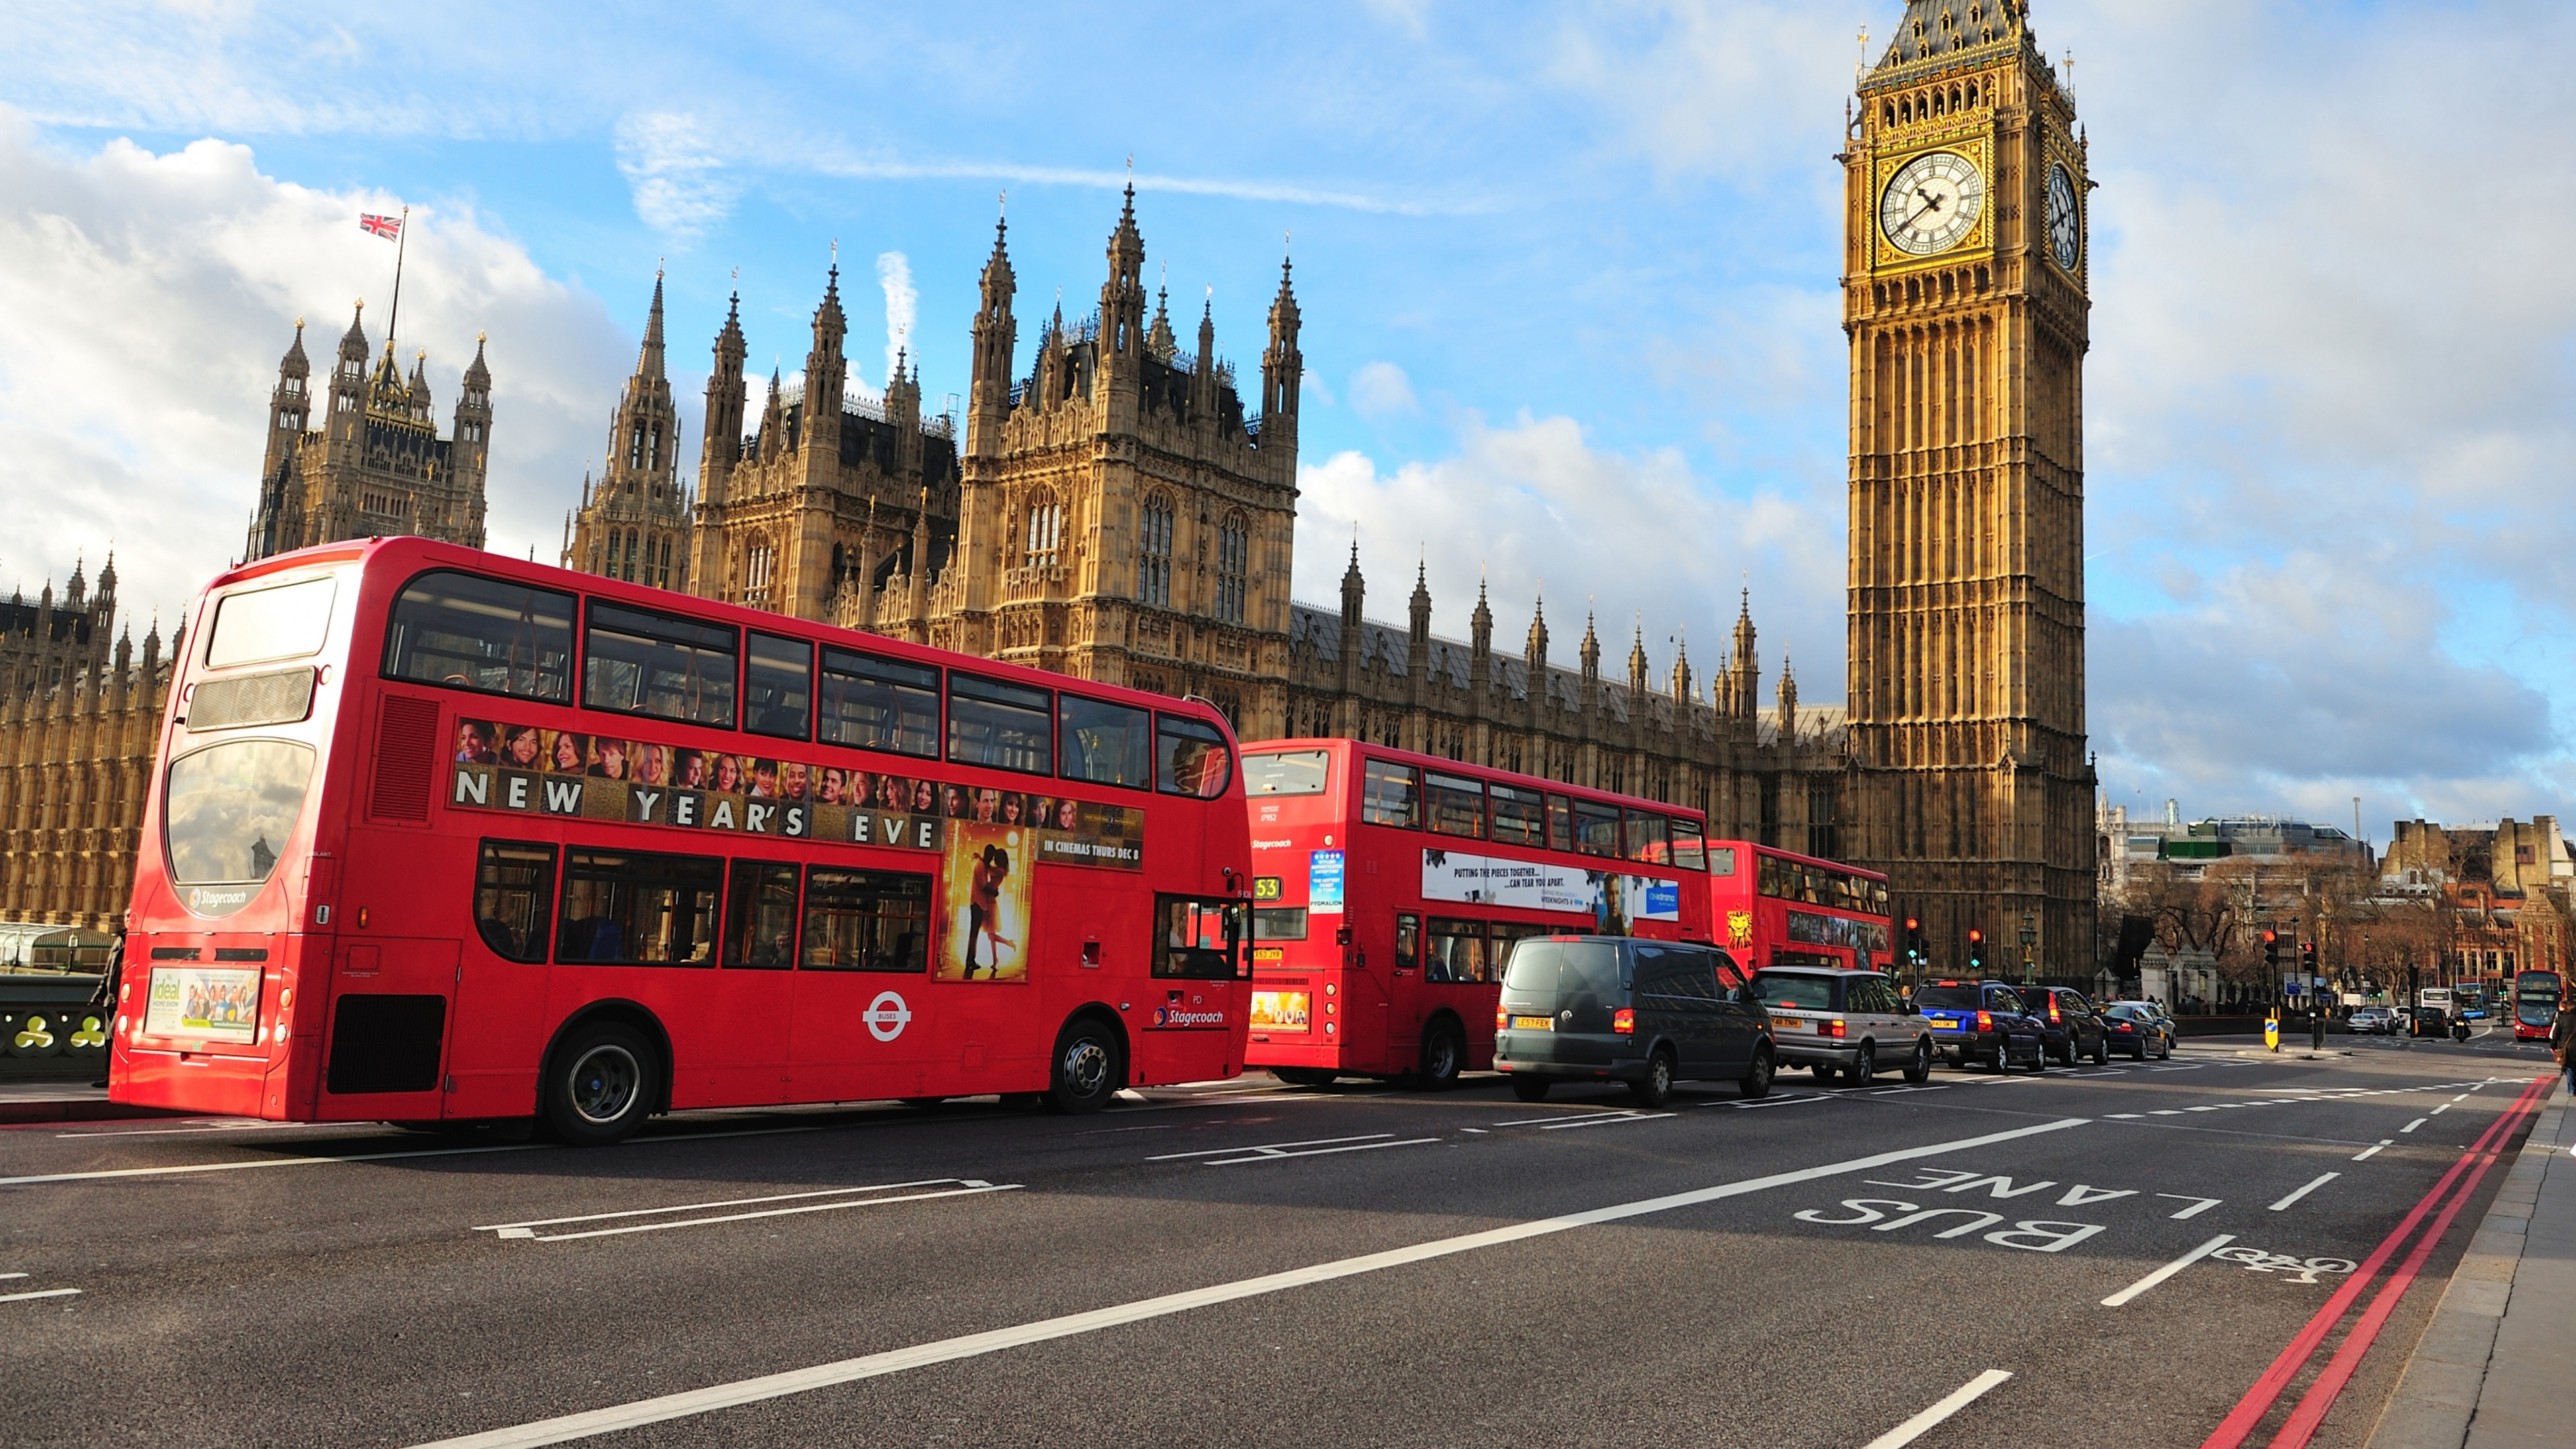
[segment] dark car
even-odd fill
[[[1752,986],[1768,1014],[1780,1065],[1810,1067],[1821,1082],[1845,1077],[1853,1086],[1867,1086],[1881,1068],[1902,1070],[1906,1081],[1919,1084],[1930,1077],[1935,1054],[1929,1022],[1909,1010],[1884,973],[1829,967],[1775,966],[1757,971]]]
[[[2124,1002],[2105,1007],[2102,1017],[2110,1043],[2115,1048],[2142,1062],[2152,1056],[2168,1059],[2172,1056],[2174,1037],[2171,1022],[2147,1005]]]
[[[2029,986],[2018,991],[2029,1013],[2041,1021],[2044,1047],[2049,1059],[2070,1068],[2088,1056],[2097,1066],[2108,1061],[2105,1027],[2088,998],[2073,988]]]
[[[1526,938],[1514,947],[1498,1004],[1493,1065],[1509,1076],[1518,1098],[1537,1102],[1559,1081],[1621,1080],[1641,1106],[1661,1106],[1677,1080],[1733,1080],[1746,1098],[1767,1095],[1775,1073],[1776,1052],[1768,1017],[1738,964],[1724,952],[1704,945],[1595,936]]]
[[[1918,1012],[1931,1020],[1937,1051],[1953,1067],[1979,1061],[2002,1073],[2017,1061],[2041,1072],[2047,1064],[2041,1021],[2030,1016],[2018,989],[2002,982],[1946,980],[1926,983],[1916,988],[1912,999]]]

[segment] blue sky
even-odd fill
[[[356,232],[358,209],[415,208],[403,347],[427,346],[442,408],[481,331],[496,375],[493,546],[550,555],[628,368],[656,263],[668,268],[675,385],[693,400],[736,267],[754,362],[797,369],[831,245],[838,241],[860,383],[879,387],[904,285],[927,399],[962,390],[974,283],[1006,187],[1026,338],[1061,286],[1069,314],[1089,310],[1131,153],[1151,275],[1164,268],[1185,336],[1209,298],[1222,352],[1251,369],[1287,234],[1307,326],[1299,596],[1329,600],[1356,520],[1374,615],[1399,617],[1419,560],[1447,632],[1461,632],[1481,572],[1508,640],[1543,586],[1561,658],[1593,607],[1612,658],[1641,630],[1659,678],[1686,634],[1704,675],[1749,584],[1772,677],[1785,649],[1811,702],[1841,696],[1845,366],[1835,290],[1840,123],[1863,24],[1884,36],[1897,0],[1525,5],[1418,0],[1259,4],[450,7],[362,14],[208,0],[0,12],[0,492],[25,502],[0,578],[33,585],[114,536],[134,604],[170,611],[235,548],[252,493],[265,391],[299,312],[329,345],[362,293],[380,320],[391,249]],[[2552,812],[2572,775],[2567,494],[2576,288],[2554,263],[2576,214],[2576,162],[2549,126],[2576,17],[2545,3],[2037,0],[2037,30],[2052,55],[2071,50],[2097,178],[2088,427],[2092,733],[2114,801],[2199,811],[2294,810],[2325,820],[2484,816]]]

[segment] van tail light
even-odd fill
[[[1613,1013],[1612,1028],[1615,1034],[1633,1035],[1635,1028],[1635,1014],[1632,1008],[1619,1008]]]
[[[1495,1019],[1495,1026],[1498,1031],[1508,1029],[1509,1019],[1509,1012],[1498,1008]]]
[[[1819,1023],[1819,1031],[1835,1039],[1844,1039],[1847,1034],[1847,1023],[1842,1019],[1838,1018]]]
[[[1982,1032],[1993,1030],[1993,1019],[1990,1011],[1980,1010],[1977,1014],[1977,1029]]]

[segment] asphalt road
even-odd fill
[[[1940,1071],[1927,1087],[1820,1091],[1800,1072],[1760,1103],[1688,1086],[1663,1113],[1637,1113],[1616,1090],[1572,1090],[1530,1107],[1486,1077],[1439,1096],[1364,1085],[1285,1091],[1267,1080],[1151,1093],[1092,1119],[1020,1114],[986,1102],[688,1115],[612,1150],[436,1139],[377,1129],[126,1122],[0,1130],[0,1286],[0,1379],[23,1443],[412,1445],[521,1427],[478,1443],[631,1445],[910,1444],[1862,1446],[1994,1371],[2011,1375],[1913,1442],[1944,1445],[2198,1445],[2343,1280],[2548,1064],[2533,1048],[2337,1040],[2322,1060],[2189,1044],[2175,1061],[2030,1075]],[[2502,1172],[2491,1172],[2380,1336],[2315,1442],[2361,1445]],[[2106,1300],[2223,1235],[2229,1241],[2113,1307]]]

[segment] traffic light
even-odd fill
[[[1968,966],[1971,974],[1982,974],[1984,967],[1984,937],[1981,929],[1972,927],[1968,933]]]
[[[2261,934],[2266,971],[2276,974],[2280,963],[2278,937],[2275,931],[2266,928]]]
[[[1921,937],[1919,918],[1909,916],[1905,921],[1904,954],[1907,965],[1919,973],[1926,964],[1925,954]]]
[[[2302,941],[2299,945],[2299,955],[2301,971],[2312,980],[2317,974],[2318,957],[2316,944],[2312,941]]]

